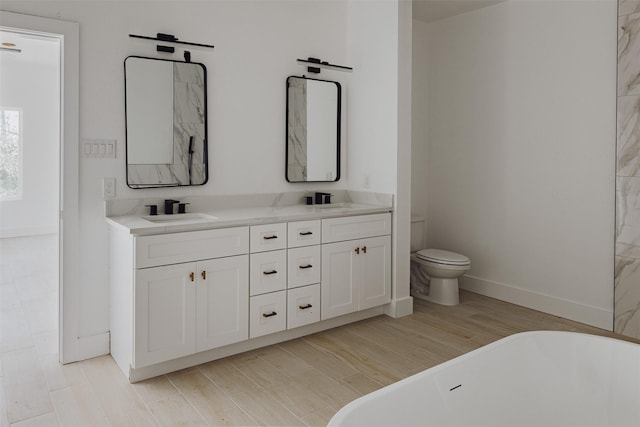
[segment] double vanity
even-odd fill
[[[382,314],[383,306],[391,301],[391,196],[377,194],[373,199],[365,193],[339,191],[331,205],[309,205],[290,203],[304,198],[299,195],[253,198],[254,206],[249,206],[249,197],[202,197],[189,200],[192,213],[150,216],[144,212],[145,201],[113,201],[107,204],[107,220],[110,226],[111,260],[111,354],[124,373],[132,382]]]
[[[302,192],[230,196],[196,196],[160,199],[106,200],[106,215],[110,230],[110,281],[111,355],[132,382],[378,315],[391,300],[391,195],[338,190],[331,194]],[[172,60],[134,56],[125,58],[125,87],[127,184],[131,189],[168,188],[204,185],[208,180],[207,74],[205,64]],[[286,144],[285,177],[288,182],[335,182],[341,178],[341,83],[313,78],[290,76],[286,80]],[[173,35],[157,34],[164,40]]]

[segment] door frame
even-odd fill
[[[60,160],[59,171],[60,175],[59,226],[59,359],[62,364],[80,360],[79,347],[78,321],[80,296],[80,235],[79,212],[79,27],[77,23],[10,12],[0,11],[0,29],[29,34],[35,34],[59,39],[61,47],[60,52],[61,81],[60,108]]]

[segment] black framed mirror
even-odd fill
[[[341,122],[341,85],[337,82],[294,76],[289,76],[286,81],[287,91],[286,136],[286,179],[290,182],[333,182],[340,180],[340,144]]]
[[[207,131],[207,78],[204,64],[134,56],[129,56],[124,60],[125,76],[126,153],[127,175],[127,185],[131,188],[147,188],[177,186],[204,185],[208,180]]]

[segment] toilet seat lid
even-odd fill
[[[436,249],[424,249],[417,252],[418,258],[436,263],[448,265],[466,265],[470,264],[470,259],[463,255],[457,253],[444,250]]]

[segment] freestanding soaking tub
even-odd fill
[[[579,333],[542,331],[515,334],[412,376],[351,402],[339,411],[329,423],[329,427],[346,426],[503,426],[507,427],[578,426],[640,426],[640,345],[620,340]]]

